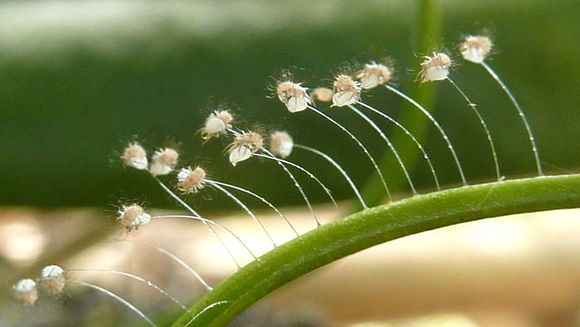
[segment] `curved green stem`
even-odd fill
[[[362,211],[343,219],[320,227],[273,250],[239,270],[208,293],[174,323],[175,327],[184,327],[192,317],[208,306],[219,301],[229,301],[226,305],[219,306],[200,315],[190,326],[220,327],[225,326],[241,312],[272,291],[301,276],[331,262],[375,245],[405,236],[447,226],[469,221],[512,214],[548,210],[580,207],[580,174],[522,179],[462,187],[413,197]]]

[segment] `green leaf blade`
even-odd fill
[[[276,289],[305,274],[334,261],[372,246],[405,236],[469,221],[520,213],[580,207],[580,174],[560,176],[539,177],[506,181],[463,187],[417,196],[380,206],[356,213],[344,219],[320,227],[273,250],[239,270],[206,295],[191,308],[191,313],[185,314],[176,321],[173,326],[178,327],[186,326],[193,316],[212,303],[225,300],[230,302],[206,311],[188,326],[203,326],[214,327],[225,326],[248,307]]]

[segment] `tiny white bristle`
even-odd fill
[[[270,136],[270,150],[274,155],[279,157],[284,158],[288,157],[292,152],[294,144],[292,137],[288,133],[284,131],[274,131]]]
[[[286,105],[287,109],[292,113],[302,111],[306,109],[311,102],[307,92],[307,89],[303,87],[298,83],[296,83],[289,81],[286,81],[279,83],[276,89],[276,94],[279,100]]]
[[[312,97],[316,100],[323,102],[330,102],[332,101],[333,93],[331,89],[323,87],[318,87],[312,91]]]
[[[232,165],[235,166],[240,162],[251,158],[253,154],[261,150],[263,146],[263,139],[261,135],[254,132],[248,131],[236,135],[234,141],[230,144],[228,148],[229,156],[229,160]]]
[[[232,127],[231,123],[233,120],[233,116],[226,110],[216,110],[208,116],[205,122],[204,126],[201,131],[202,139],[206,140],[214,137],[218,137],[221,135],[226,133],[228,128]]]
[[[148,171],[155,176],[162,175],[166,175],[173,171],[178,162],[179,156],[178,152],[176,150],[169,148],[165,148],[155,151],[152,157],[152,161]]]
[[[181,191],[189,193],[196,193],[205,187],[205,183],[206,173],[204,169],[200,167],[197,167],[193,169],[190,167],[181,169],[177,176],[178,181],[177,186]]]
[[[136,204],[132,204],[124,207],[119,211],[119,215],[116,219],[129,231],[138,229],[141,225],[149,223],[151,220],[151,216],[147,213],[144,210],[140,205]]]
[[[444,80],[448,77],[449,73],[449,69],[453,63],[450,58],[447,54],[441,53],[434,53],[432,57],[426,56],[424,61],[420,64],[422,68],[420,73],[421,81],[426,82]]]
[[[35,303],[38,298],[38,292],[36,286],[36,282],[31,279],[22,279],[15,284],[12,288],[13,297],[19,302],[24,305],[31,306]]]
[[[390,69],[386,66],[382,64],[374,63],[366,64],[363,70],[357,74],[357,78],[359,79],[361,87],[364,89],[371,89],[383,84],[388,83],[391,78],[392,73]]]
[[[41,272],[41,280],[45,279],[49,279],[59,277],[63,274],[64,270],[59,266],[55,265],[50,265],[45,267],[44,267]]]
[[[475,63],[482,63],[490,53],[492,48],[492,42],[489,37],[485,36],[468,36],[460,46],[460,51],[463,58],[468,61]]]
[[[40,275],[40,284],[42,288],[51,294],[60,294],[64,288],[65,284],[64,270],[60,266],[54,265],[50,265],[43,268]]]
[[[124,149],[124,153],[121,157],[123,160],[124,165],[137,169],[142,170],[148,170],[148,160],[146,155],[146,151],[144,149],[140,144],[136,143],[131,143]]]
[[[332,106],[342,107],[347,105],[356,103],[360,98],[361,87],[358,82],[354,81],[350,76],[346,75],[338,75],[335,80],[333,86],[333,102]]]

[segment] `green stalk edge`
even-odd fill
[[[305,274],[334,261],[375,245],[405,236],[469,221],[520,213],[580,207],[580,173],[571,175],[528,178],[462,187],[421,195],[390,203],[359,212],[311,231],[270,251],[230,276],[192,306],[189,313],[183,314],[172,326],[177,327],[185,327],[192,317],[213,303],[226,300],[227,304],[218,305],[204,312],[188,326],[220,327],[225,326],[248,307],[276,289]]]

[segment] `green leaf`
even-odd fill
[[[522,179],[462,187],[416,196],[358,212],[344,219],[322,226],[271,251],[233,274],[192,306],[191,312],[183,315],[174,323],[174,327],[186,326],[191,318],[213,303],[226,300],[227,304],[219,305],[204,312],[188,326],[203,326],[212,327],[225,326],[244,310],[269,293],[289,282],[324,265],[372,246],[405,236],[469,221],[512,214],[549,210],[580,207],[580,174]]]

